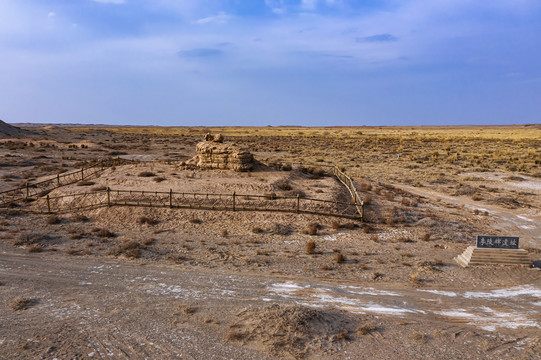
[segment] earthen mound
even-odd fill
[[[262,348],[274,356],[283,357],[301,358],[310,352],[335,346],[339,342],[349,340],[356,327],[356,323],[348,313],[334,309],[321,309],[298,305],[288,306],[274,304],[266,307],[246,310],[237,315],[240,320],[231,326],[232,330],[227,336],[227,341],[245,341]]]
[[[229,144],[225,144],[214,140],[213,136],[211,141],[204,141],[197,144],[196,147],[197,155],[186,163],[189,165],[195,165],[200,168],[205,169],[228,169],[236,171],[248,171],[253,169],[254,165],[254,160],[253,156],[248,150]]]
[[[8,124],[0,120],[0,138],[6,138],[23,136],[27,134],[27,131],[24,130],[14,126]]]

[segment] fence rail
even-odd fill
[[[58,196],[32,197],[26,200],[30,203],[28,207],[19,210],[34,213],[45,214],[62,213],[93,209],[101,207],[126,206],[135,207],[152,207],[231,211],[258,211],[309,214],[337,217],[360,220],[354,203],[300,197],[246,194],[185,193],[172,191],[167,192],[140,190],[122,190],[108,189],[75,194]]]
[[[358,214],[359,214],[361,221],[364,221],[364,201],[359,195],[356,189],[355,184],[352,178],[336,166],[333,166],[333,174],[349,191]]]
[[[30,198],[40,197],[57,188],[79,182],[89,178],[98,173],[102,172],[107,168],[116,165],[128,163],[132,163],[135,161],[118,158],[114,159],[107,159],[98,161],[91,165],[72,172],[58,174],[55,176],[45,180],[37,182],[27,182],[24,186],[0,192],[0,207],[8,205],[19,200],[26,200]]]
[[[46,180],[35,183],[28,183],[24,186],[6,191],[0,193],[0,208],[7,208],[14,207],[18,211],[45,214],[70,212],[103,207],[121,206],[160,207],[232,211],[260,211],[310,214],[339,217],[364,221],[364,204],[362,199],[358,194],[353,180],[336,166],[332,167],[333,174],[348,190],[352,198],[352,202],[341,202],[312,198],[270,195],[238,194],[193,193],[177,192],[172,189],[168,192],[143,190],[115,190],[111,189],[56,196],[49,196],[49,192],[57,188],[82,181],[102,171],[111,166],[129,163],[137,163],[141,161],[117,158],[98,161],[90,166],[69,173],[61,174]],[[24,201],[25,207],[17,206],[19,201]]]

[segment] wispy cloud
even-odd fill
[[[213,23],[224,24],[228,22],[232,17],[232,16],[227,14],[224,12],[220,12],[216,15],[210,16],[199,19],[195,21],[196,24],[200,24],[200,25],[204,24]]]
[[[195,49],[186,50],[182,50],[178,52],[177,51],[177,55],[183,58],[212,58],[220,56],[224,53],[222,50],[213,48],[193,48]]]
[[[358,42],[394,42],[398,41],[398,38],[392,35],[387,33],[382,33],[384,34],[378,34],[365,37],[357,37],[356,40]]]

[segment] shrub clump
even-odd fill
[[[156,174],[150,171],[143,171],[138,174],[139,177],[152,177],[156,176]]]
[[[316,250],[316,244],[314,240],[310,239],[311,240],[308,240],[305,246],[306,248],[306,254],[315,254]]]
[[[142,216],[138,219],[138,223],[142,225],[145,224],[152,225],[156,225],[160,222],[157,220],[146,216]]]

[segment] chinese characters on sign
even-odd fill
[[[491,248],[512,249],[518,249],[519,237],[503,236],[497,236],[477,235],[476,247],[481,248]]]

